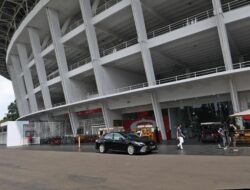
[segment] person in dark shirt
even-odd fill
[[[234,124],[231,123],[229,126],[229,145],[234,148],[236,147],[236,133],[237,129],[234,125]]]
[[[159,134],[158,127],[155,127],[154,132],[155,139],[157,144],[161,143],[160,142],[160,139]]]

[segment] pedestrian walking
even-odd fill
[[[159,144],[160,142],[160,138],[159,133],[157,125],[154,130],[154,134],[156,143]]]
[[[182,132],[182,128],[181,130],[182,126],[181,124],[178,124],[177,129],[177,134],[176,134],[178,141],[179,139],[179,144],[176,146],[182,150],[183,149],[183,145],[182,144],[184,143],[184,139],[185,137],[183,133]]]
[[[218,142],[218,147],[221,148],[227,149],[226,142],[225,132],[223,127],[220,127],[218,130],[219,137]]]
[[[231,123],[229,126],[229,146],[233,147],[236,152],[238,150],[234,148],[236,148],[236,133],[237,129],[235,125]]]

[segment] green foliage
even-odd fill
[[[8,121],[14,121],[19,118],[19,115],[17,107],[16,101],[12,102],[8,107],[8,112],[4,118],[0,121],[0,123]]]

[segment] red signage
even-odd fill
[[[88,110],[77,112],[78,117],[79,116],[84,116],[89,115],[95,113],[101,113],[102,111],[102,109],[101,108],[98,108],[94,109]]]
[[[250,120],[250,115],[246,115],[248,116],[242,116],[242,119],[245,120]]]

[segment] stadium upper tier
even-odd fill
[[[8,45],[13,34],[16,30],[22,21],[33,8],[39,1],[40,0],[1,0],[0,3],[0,75],[1,75],[7,78],[10,78],[8,73],[7,71],[6,64],[5,59],[6,61],[6,53]]]

